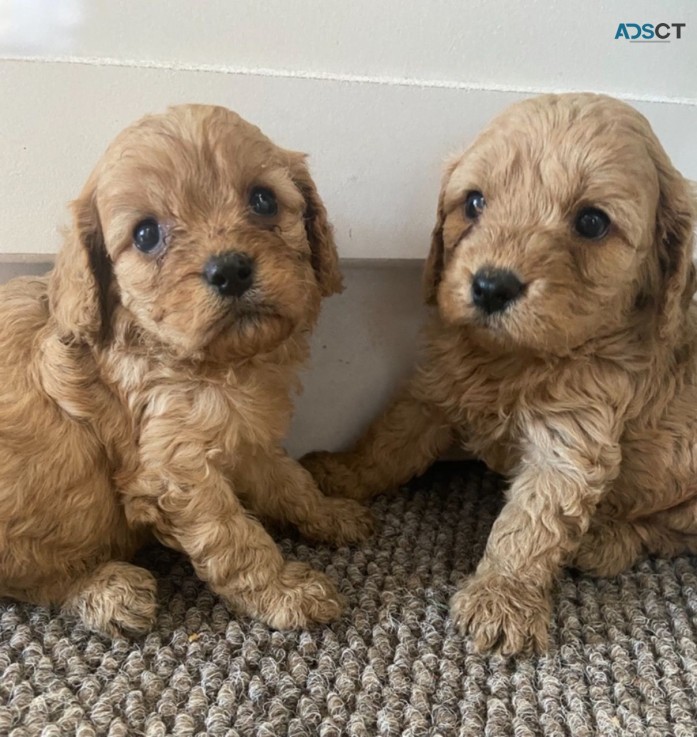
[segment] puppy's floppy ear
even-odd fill
[[[343,291],[342,276],[339,267],[338,255],[333,235],[333,229],[328,220],[327,212],[309,172],[305,160],[305,155],[292,152],[290,156],[290,169],[292,178],[296,186],[302,194],[305,201],[304,219],[306,232],[312,255],[312,263],[322,295],[328,296]]]
[[[436,220],[431,237],[431,247],[425,265],[422,279],[424,300],[427,305],[436,305],[438,288],[441,280],[444,263],[444,253],[443,230],[444,219],[443,202],[444,197],[442,189],[438,201]]]
[[[695,235],[694,230],[697,218],[697,195],[694,184],[685,179],[672,165],[666,154],[661,148],[654,156],[659,179],[659,199],[656,218],[656,244],[662,284],[659,324],[659,336],[664,339],[677,338],[697,285],[693,257]]]
[[[66,235],[63,245],[56,258],[56,263],[49,282],[49,299],[51,312],[56,320],[58,332],[63,340],[74,340],[91,344],[102,342],[106,339],[110,326],[109,290],[112,277],[111,262],[105,247],[96,201],[96,175],[92,174],[79,197],[71,204],[72,224]]]
[[[445,258],[443,236],[443,229],[445,217],[444,208],[444,197],[446,187],[454,170],[459,162],[460,157],[458,156],[449,161],[445,168],[441,183],[435,225],[432,232],[430,250],[425,265],[422,280],[424,301],[428,305],[436,305],[438,288],[441,281]]]

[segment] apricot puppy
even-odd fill
[[[236,608],[281,629],[331,620],[341,612],[340,598],[327,577],[303,564],[286,561],[256,517],[292,524],[314,539],[338,543],[358,540],[368,533],[371,519],[357,502],[323,497],[307,472],[280,448],[292,410],[291,395],[323,297],[341,290],[337,256],[325,210],[301,155],[281,149],[236,114],[221,107],[182,106],[139,121],[116,137],[73,204],[73,224],[49,277],[15,279],[0,291],[0,594],[40,604],[58,604],[80,616],[89,627],[111,634],[121,631],[144,632],[151,626],[156,610],[155,580],[149,572],[126,562],[150,535],[189,555],[199,576]]]
[[[446,168],[425,276],[426,298],[438,308],[422,363],[408,385],[349,453],[311,455],[305,462],[325,493],[364,499],[421,473],[454,439],[510,480],[507,502],[491,531],[484,558],[452,600],[452,616],[462,631],[470,633],[478,650],[496,648],[508,654],[546,647],[552,585],[562,566],[571,565],[598,575],[614,575],[645,554],[673,555],[697,549],[697,310],[694,304],[693,229],[697,207],[688,182],[675,170],[644,117],[628,105],[604,96],[574,94],[538,97],[513,106],[493,121],[467,150]]]

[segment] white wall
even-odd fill
[[[227,104],[255,122],[282,145],[311,152],[313,170],[335,221],[341,255],[352,258],[416,258],[424,255],[434,209],[441,161],[450,153],[466,144],[489,118],[511,102],[535,91],[577,89],[605,91],[631,100],[648,115],[679,168],[697,180],[697,77],[697,4],[696,0],[588,2],[520,2],[516,0],[435,0],[415,2],[400,0],[205,0],[0,0],[0,253],[50,253],[57,247],[56,225],[64,219],[64,203],[75,194],[109,139],[131,120],[175,102],[194,101]],[[619,21],[686,22],[682,39],[665,44],[631,44],[613,39]]]
[[[4,15],[0,41],[12,54],[135,65],[156,65],[169,68],[264,72],[274,74],[353,79],[363,77],[384,82],[442,84],[524,91],[590,88],[637,98],[695,99],[694,72],[697,60],[695,41],[697,13],[693,0],[585,0],[581,2],[546,0],[411,0],[181,0],[4,0],[0,8]],[[688,23],[681,42],[641,49],[613,40],[619,21],[676,21]]]

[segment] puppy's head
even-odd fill
[[[58,257],[50,286],[51,309],[64,338],[96,343],[108,339],[115,311],[179,354],[247,355],[273,348],[295,331],[313,326],[321,298],[342,289],[336,251],[326,213],[301,154],[279,149],[256,128],[225,108],[193,105],[172,108],[163,115],[146,117],[121,133],[110,146],[73,205],[73,226]]]
[[[695,203],[687,181],[675,170],[644,117],[626,104],[604,96],[585,94],[536,97],[513,106],[492,122],[464,154],[447,166],[439,201],[438,214],[425,275],[426,300],[437,304],[446,323],[465,325],[484,340],[535,351],[564,354],[597,336],[623,329],[635,319],[649,320],[663,339],[677,334],[694,290],[692,256]]]

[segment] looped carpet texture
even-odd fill
[[[207,735],[233,737],[377,736],[440,737],[479,735],[548,736],[637,735],[688,737],[697,734],[697,559],[651,560],[614,579],[597,580],[565,572],[557,590],[550,652],[544,656],[517,660],[475,655],[448,618],[448,601],[461,577],[472,570],[483,551],[489,529],[502,503],[500,482],[477,463],[443,463],[393,496],[376,499],[373,505],[379,526],[373,539],[359,547],[334,550],[293,537],[278,536],[285,554],[325,569],[337,582],[350,603],[343,618],[331,626],[281,634],[251,620],[237,618],[195,577],[186,559],[158,547],[145,550],[139,562],[154,571],[159,578],[161,610],[155,631],[140,641],[111,640],[89,633],[73,619],[40,608],[0,601],[0,735],[19,737]]]

